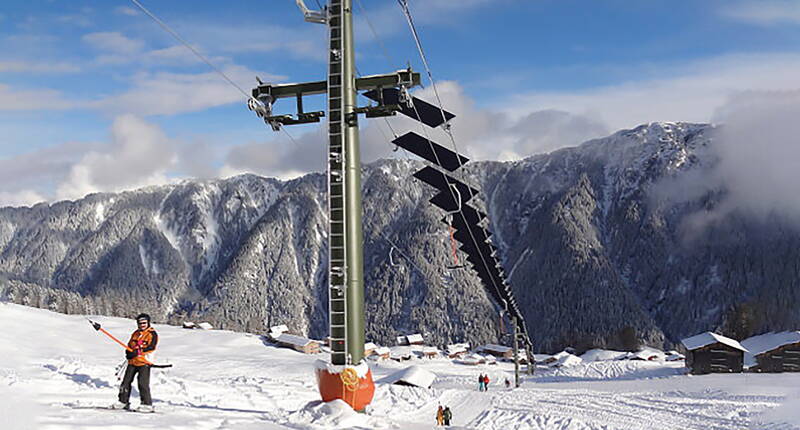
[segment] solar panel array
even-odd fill
[[[487,215],[469,204],[479,191],[444,172],[454,172],[470,159],[413,132],[409,132],[391,141],[396,145],[430,162],[434,166],[427,166],[412,176],[439,191],[429,200],[433,204],[448,213],[441,221],[454,227],[453,239],[460,243],[459,249],[467,256],[467,260],[494,301],[512,318],[516,318],[519,330],[525,342],[530,343],[522,314],[514,297],[504,271],[497,257],[497,249],[491,242],[491,233],[486,226]],[[411,97],[409,106],[401,103],[400,91],[395,88],[383,89],[382,102],[386,104],[400,104],[402,108],[400,112],[431,127],[440,126],[456,116],[415,97]],[[373,90],[364,95],[379,102],[382,94]]]

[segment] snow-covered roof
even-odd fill
[[[682,344],[689,350],[693,350],[707,346],[716,343],[721,343],[744,352],[748,352],[748,350],[735,340],[726,337],[712,332],[706,332],[681,340]]]
[[[370,350],[374,350],[378,347],[377,346],[375,343],[371,342],[367,342],[364,346],[365,351]]]
[[[458,363],[471,365],[475,365],[485,363],[486,361],[485,357],[478,354],[473,353],[462,358],[456,361]]]
[[[433,346],[426,346],[422,348],[422,352],[425,354],[430,354],[439,353],[439,349],[437,347]]]
[[[420,334],[412,334],[406,336],[408,343],[423,342],[423,336]]]
[[[388,347],[382,346],[384,347],[379,347],[374,350],[374,353],[380,355],[390,354],[390,350]]]
[[[396,346],[391,348],[390,349],[390,356],[393,358],[397,358],[412,357],[414,356],[412,347],[407,346]]]
[[[408,343],[407,337],[405,336],[398,336],[397,335],[396,340],[397,345],[407,345]]]
[[[625,357],[626,353],[621,351],[598,349],[591,349],[580,356],[581,359],[588,362],[597,361],[608,361],[617,360]]]
[[[577,365],[582,363],[583,361],[580,357],[576,356],[565,351],[563,351],[551,356],[555,360],[549,365],[552,367],[565,367]]]
[[[276,335],[282,333],[290,331],[286,325],[276,325],[278,326],[274,326],[270,327],[270,333],[275,333]]]
[[[415,365],[394,373],[381,380],[381,382],[394,384],[401,383],[425,388],[429,388],[436,379],[436,375],[420,367]]]
[[[484,346],[481,348],[485,351],[490,351],[498,353],[505,353],[512,350],[512,348],[507,346],[500,345],[494,344],[488,344]]]
[[[449,354],[453,354],[465,352],[469,349],[469,344],[467,343],[462,343],[458,344],[452,344],[447,346],[445,351]]]
[[[278,342],[291,345],[303,347],[315,342],[315,341],[301,336],[293,335],[285,333],[281,333],[276,339]]]
[[[663,352],[659,350],[649,347],[645,347],[640,350],[632,353],[628,353],[626,357],[628,359],[638,359],[648,361],[652,359],[659,360],[663,360],[665,356]]]
[[[205,330],[209,330],[213,329],[213,327],[210,323],[206,322],[202,322],[196,325],[198,327]]]
[[[800,331],[786,331],[777,333],[772,332],[748,338],[742,341],[741,345],[747,349],[751,355],[755,356],[782,346],[800,342]]]

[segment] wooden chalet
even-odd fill
[[[391,351],[388,347],[383,346],[375,349],[374,352],[373,356],[377,359],[389,359]]]
[[[293,349],[306,354],[313,354],[320,353],[320,346],[319,342],[300,336],[285,333],[281,333],[274,341],[281,346]]]
[[[790,332],[770,333],[752,337],[743,341],[742,345],[750,351],[745,355],[745,365],[750,371],[774,373],[787,372],[800,372],[800,331],[788,331]]]
[[[494,344],[486,344],[481,349],[483,353],[492,355],[496,357],[503,358],[513,358],[513,349],[510,347]]]
[[[691,373],[695,375],[713,373],[739,373],[743,371],[745,348],[735,340],[710,332],[706,332],[682,340],[681,342],[687,350],[685,362]]]
[[[456,344],[452,344],[447,346],[445,352],[448,358],[454,359],[463,357],[467,354],[470,347],[470,343],[460,343]]]
[[[426,346],[422,348],[422,357],[427,358],[437,358],[440,354],[440,353],[439,349],[433,346]]]
[[[410,345],[423,345],[424,343],[423,335],[418,333],[416,334],[407,335],[406,338],[409,346]]]

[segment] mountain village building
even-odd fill
[[[790,331],[778,333],[770,333],[752,337],[742,341],[742,345],[747,348],[749,352],[745,354],[745,365],[750,371],[775,373],[782,372],[800,372],[800,331]]]
[[[687,350],[686,359],[686,366],[694,375],[713,373],[739,373],[743,371],[744,355],[747,350],[737,341],[712,332],[706,332],[681,340]]]

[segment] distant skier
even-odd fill
[[[485,392],[484,381],[484,376],[483,374],[479,374],[478,379],[478,383],[479,391],[483,392],[484,390]]]
[[[450,422],[452,418],[452,413],[449,407],[450,406],[445,406],[445,408],[443,412],[444,425],[446,426],[450,426]]]
[[[130,409],[129,400],[131,392],[131,386],[134,376],[138,375],[138,388],[140,395],[141,405],[135,410],[139,412],[154,412],[149,384],[151,367],[152,363],[148,358],[155,350],[158,342],[158,336],[156,332],[151,326],[151,319],[148,314],[142,313],[136,317],[138,329],[133,332],[127,346],[132,351],[126,351],[127,365],[118,396],[118,401],[111,406],[112,409]]]
[[[485,374],[483,378],[484,387],[484,391],[488,391],[488,387],[490,380],[488,376],[488,374]]]
[[[511,383],[507,377],[505,380],[505,386],[508,390],[510,388],[511,384]]]
[[[442,426],[444,421],[444,411],[443,407],[439,404],[437,412],[436,417],[437,426]]]

